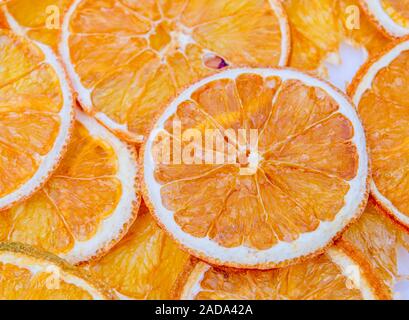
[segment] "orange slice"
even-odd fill
[[[286,17],[278,0],[246,0],[232,1],[228,0],[192,1],[179,0],[175,1],[149,1],[141,3],[136,0],[76,0],[69,9],[64,21],[62,42],[60,47],[62,56],[75,87],[82,107],[120,136],[129,140],[139,142],[146,135],[163,104],[173,97],[177,91],[189,84],[228,66],[270,66],[285,65],[289,54],[290,39]]]
[[[305,262],[289,267],[264,271],[224,269],[210,266],[203,262],[196,263],[182,275],[176,291],[177,298],[188,300],[196,299],[201,300],[360,300],[365,299],[370,300],[379,299],[376,289],[372,287],[361,267],[341,249],[334,247],[329,249],[327,253]]]
[[[72,263],[79,263],[101,255],[110,249],[127,231],[136,216],[140,201],[139,188],[136,181],[137,175],[137,163],[134,150],[126,144],[122,142],[93,119],[77,110],[74,133],[66,155],[55,173],[43,188],[32,197],[20,204],[0,213],[1,222],[0,233],[0,240],[27,243],[59,255]]]
[[[15,33],[26,36],[33,40],[37,41],[50,47],[56,52],[61,31],[62,20],[65,12],[72,0],[9,0],[2,8],[3,13],[5,16],[9,26]]]
[[[381,282],[374,282],[373,284],[381,292],[383,292],[383,296],[390,299],[395,295],[395,287],[399,279],[398,268],[398,250],[403,243],[407,233],[397,226],[385,215],[377,208],[373,198],[369,203],[362,217],[344,233],[338,245],[342,247],[358,260],[370,262],[367,268],[375,272]]]
[[[364,9],[368,13],[372,20],[379,29],[386,34],[393,37],[397,38],[405,36],[409,34],[409,2],[405,0],[360,0]]]
[[[409,101],[406,94],[409,57],[409,41],[403,41],[387,49],[384,53],[363,67],[349,89],[349,93],[358,107],[367,135],[372,161],[372,175],[373,179],[371,187],[373,196],[386,212],[396,221],[409,228],[409,198],[407,191],[409,183]]]
[[[116,297],[104,285],[92,279],[90,275],[80,269],[70,266],[69,264],[55,256],[31,247],[16,243],[0,243],[0,300],[98,300],[113,299]]]
[[[173,294],[173,288],[179,276],[183,271],[189,262],[189,255],[181,250],[156,224],[145,205],[142,205],[137,219],[126,236],[106,255],[98,261],[90,263],[87,267],[114,289],[120,298],[127,299],[171,299]]]
[[[262,269],[285,265],[322,251],[347,225],[364,210],[368,193],[368,162],[364,132],[354,108],[342,93],[330,85],[298,71],[283,69],[249,69],[229,70],[207,78],[191,86],[170,103],[157,122],[141,151],[143,164],[142,180],[145,201],[160,224],[175,239],[192,254],[213,264]],[[170,152],[167,160],[167,146]]]
[[[302,70],[318,71],[320,75],[327,78],[338,77],[346,73],[346,81],[351,80],[347,70],[351,69],[352,77],[362,62],[382,49],[390,40],[375,28],[360,8],[358,0],[284,0],[283,4],[287,12],[291,28],[293,43],[290,65]]]
[[[69,139],[72,122],[73,106],[73,97],[63,69],[54,58],[54,56],[48,48],[38,46],[21,37],[16,36],[5,30],[0,30],[0,94],[0,209],[4,209],[29,196],[41,186],[50,175],[60,161]]]

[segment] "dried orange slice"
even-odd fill
[[[363,7],[372,19],[372,20],[380,30],[386,34],[391,36],[397,38],[405,36],[409,34],[409,2],[406,0],[360,0]]]
[[[372,179],[371,190],[375,199],[392,218],[408,228],[409,228],[409,198],[407,191],[409,184],[409,142],[408,138],[409,118],[409,101],[406,94],[409,57],[409,41],[403,41],[387,50],[381,55],[363,67],[349,89],[349,93],[356,104],[366,130],[372,161]]]
[[[134,150],[121,141],[96,121],[77,110],[75,125],[72,140],[69,145],[66,156],[62,161],[58,169],[44,187],[29,199],[5,211],[0,212],[0,241],[21,242],[31,244],[58,255],[72,263],[77,263],[89,260],[106,252],[126,233],[136,216],[140,202],[139,187],[136,182],[137,174],[137,163]]]
[[[89,274],[78,268],[73,267],[63,260],[46,252],[41,251],[32,247],[17,243],[0,243],[0,300],[98,300],[115,299],[115,295],[102,283],[94,280]]]
[[[352,256],[359,260],[368,262],[367,268],[372,270],[378,277],[378,281],[374,280],[373,285],[378,288],[379,292],[383,292],[383,296],[392,300],[395,286],[398,274],[398,249],[400,245],[400,239],[404,232],[398,228],[390,219],[376,208],[375,200],[371,199],[362,217],[345,232],[337,245],[340,246]]]
[[[154,119],[164,103],[173,98],[176,92],[185,86],[230,65],[269,66],[285,65],[289,54],[290,39],[286,17],[278,0],[216,0],[204,1],[200,0],[188,1],[182,0],[170,1],[166,0],[141,2],[137,0],[78,0],[73,3],[64,19],[61,52],[83,108],[123,138],[138,142],[147,134]]]
[[[32,39],[48,46],[57,51],[58,43],[60,35],[63,16],[72,0],[10,0],[1,8],[10,28],[17,34],[24,35]]]
[[[245,270],[223,269],[211,266],[203,262],[196,263],[182,275],[176,290],[176,297],[185,300],[197,299],[202,300],[360,300],[364,299],[369,300],[380,299],[361,267],[341,249],[332,246],[327,253],[305,262],[289,267],[267,271]]]
[[[360,8],[358,0],[283,0],[283,4],[287,12],[291,28],[293,43],[290,65],[301,70],[317,71],[322,76],[332,80],[341,87],[345,88],[345,83],[350,81],[361,64],[369,57],[382,50],[389,39],[379,32]]]
[[[145,201],[160,224],[191,253],[213,264],[262,269],[285,265],[322,251],[347,225],[364,210],[368,193],[368,161],[364,132],[354,108],[342,93],[330,85],[298,71],[283,69],[249,69],[229,70],[207,78],[191,86],[171,102],[157,122],[141,152],[143,164],[142,180]],[[166,158],[168,146],[170,153]]]
[[[61,159],[69,139],[72,122],[74,99],[63,69],[58,63],[48,48],[38,46],[24,38],[16,36],[5,30],[0,30],[0,105],[0,209],[6,208],[30,195],[42,185],[52,172]]]
[[[126,236],[100,260],[92,262],[85,267],[105,281],[110,287],[114,289],[120,298],[125,299],[171,299],[173,295],[173,289],[177,279],[189,263],[189,255],[180,249],[157,225],[144,204],[143,204],[138,214],[137,219]]]

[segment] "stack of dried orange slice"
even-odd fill
[[[42,0],[0,0],[0,299],[391,299],[397,296],[399,247],[407,247],[408,214],[406,193],[409,157],[407,134],[409,115],[405,94],[407,41],[403,40],[379,57],[374,55],[405,28],[405,5],[396,6],[393,1],[378,1],[379,6],[353,0]],[[342,88],[355,77],[348,91],[352,100],[335,86],[303,71],[309,70],[326,77]],[[357,63],[335,80],[352,55]],[[393,28],[384,18],[384,12],[401,28]],[[362,63],[366,65],[355,75],[355,70]]]

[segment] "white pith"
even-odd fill
[[[409,41],[406,41],[399,44],[392,49],[381,57],[375,62],[372,65],[367,71],[360,81],[356,88],[353,98],[353,102],[358,107],[362,97],[366,90],[370,89],[373,81],[379,71],[384,68],[391,64],[403,51],[409,50]],[[409,217],[401,212],[398,208],[396,208],[392,202],[380,192],[374,181],[372,179],[371,184],[371,191],[375,198],[382,203],[383,206],[390,212],[401,222],[405,225],[409,226]]]
[[[366,6],[372,15],[374,19],[376,19],[379,24],[384,27],[387,32],[392,35],[396,37],[402,37],[409,34],[409,29],[402,26],[393,20],[385,11],[382,5],[381,0],[363,0]]]
[[[82,83],[80,78],[75,69],[70,53],[69,40],[70,32],[69,27],[72,16],[80,4],[84,0],[75,0],[65,14],[62,26],[62,37],[59,46],[59,51],[66,66],[67,72],[73,84],[74,89],[78,94],[78,99],[86,112],[89,113],[95,112],[96,118],[107,127],[114,132],[119,132],[127,141],[138,143],[142,142],[143,137],[130,132],[127,124],[121,124],[112,119],[107,115],[101,112],[96,112],[93,107],[92,100],[92,88],[88,89]],[[280,3],[276,0],[268,0],[279,22],[281,34],[281,53],[278,66],[285,66],[289,58],[289,51],[290,41],[289,37],[290,33],[289,26],[284,12]],[[178,39],[182,39],[184,41],[180,44],[183,48],[188,37],[185,35],[176,35]],[[160,21],[154,23],[158,24]]]
[[[49,65],[54,69],[55,73],[59,80],[63,99],[63,105],[58,115],[60,119],[60,129],[51,151],[46,156],[39,156],[41,163],[38,169],[32,178],[25,183],[19,188],[11,193],[0,199],[0,208],[6,207],[16,202],[29,196],[39,187],[55,168],[68,142],[70,130],[72,122],[73,104],[73,98],[70,86],[65,73],[64,69],[51,49],[45,45],[35,41],[29,40],[31,42],[41,49],[46,59],[40,63]],[[8,13],[5,5],[0,8],[3,11],[12,30],[18,35],[24,37],[25,33]]]
[[[375,294],[358,264],[357,264],[346,254],[336,247],[332,247],[326,252],[331,261],[338,266],[342,274],[347,278],[356,289],[360,290],[364,300],[376,300]],[[201,284],[207,271],[208,271],[213,267],[203,262],[198,262],[188,277],[182,289],[180,300],[194,300],[203,289]],[[358,273],[352,272],[350,271],[358,271]],[[314,291],[314,288],[310,289]]]
[[[107,298],[95,287],[91,284],[85,280],[77,276],[67,272],[63,270],[60,266],[49,261],[44,259],[44,260],[20,253],[4,251],[0,252],[0,263],[13,265],[23,269],[27,270],[34,276],[38,273],[50,273],[54,274],[59,277],[59,280],[69,284],[71,284],[84,290],[90,294],[94,300],[104,300]]]
[[[111,215],[102,220],[95,235],[89,241],[80,241],[76,240],[73,248],[67,253],[59,255],[73,264],[89,260],[98,254],[99,250],[103,249],[120,236],[126,225],[130,223],[135,215],[135,205],[140,200],[136,184],[138,172],[135,156],[130,150],[128,145],[117,138],[111,132],[101,125],[94,119],[84,114],[84,113],[76,109],[76,118],[88,131],[91,136],[97,139],[101,139],[112,147],[117,157],[118,171],[115,176],[121,183],[121,198],[117,206]]]
[[[243,265],[247,267],[281,263],[311,254],[327,246],[333,238],[349,224],[361,211],[361,207],[366,200],[368,169],[368,157],[366,149],[366,142],[363,128],[355,109],[346,98],[329,84],[294,70],[286,69],[259,69],[245,68],[225,71],[198,82],[185,91],[170,104],[156,123],[154,128],[147,140],[144,151],[144,181],[147,187],[147,195],[153,207],[154,214],[171,234],[184,246],[191,249],[202,258],[206,257],[214,263],[230,265]],[[208,237],[198,238],[184,232],[174,220],[174,212],[169,211],[163,206],[160,191],[161,185],[154,179],[154,162],[150,152],[156,133],[163,128],[166,120],[174,114],[178,105],[182,102],[190,98],[193,92],[207,83],[220,79],[235,79],[240,75],[246,73],[260,74],[262,77],[279,76],[283,81],[293,79],[301,80],[307,85],[321,88],[328,93],[339,105],[339,113],[347,117],[354,126],[354,136],[351,141],[357,148],[359,163],[356,177],[348,183],[350,188],[345,197],[345,205],[338,213],[332,222],[321,222],[319,226],[315,231],[303,234],[296,240],[292,242],[279,242],[271,248],[266,250],[259,250],[243,246],[232,248],[222,247]]]

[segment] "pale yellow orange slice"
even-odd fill
[[[100,260],[90,263],[86,267],[102,279],[111,287],[115,290],[120,298],[127,299],[163,299],[165,300],[173,298],[173,290],[178,277],[189,263],[189,255],[181,250],[156,224],[145,205],[142,205],[137,219],[126,236]]]
[[[169,1],[165,0],[140,2],[135,0],[76,0],[70,7],[64,21],[62,42],[59,48],[83,108],[123,138],[139,142],[146,136],[151,126],[164,104],[181,89],[189,84],[228,66],[282,66],[286,64],[289,53],[290,40],[286,16],[278,0],[183,0]]]
[[[365,9],[371,18],[374,23],[381,31],[390,36],[397,38],[405,36],[409,34],[409,0],[360,0],[364,9]]]
[[[138,172],[135,151],[129,146],[121,141],[96,121],[77,110],[74,132],[65,157],[57,170],[44,187],[29,199],[5,211],[0,211],[0,240],[22,242],[37,246],[60,256],[72,263],[79,263],[101,255],[107,251],[126,233],[136,216],[140,201],[139,186],[136,180]]]
[[[289,267],[265,271],[222,269],[208,265],[203,262],[196,263],[181,276],[180,284],[175,291],[177,298],[189,300],[193,299],[204,300],[345,300],[380,299],[374,287],[373,288],[363,269],[340,248],[333,247],[325,254],[305,262]]]
[[[353,98],[363,122],[366,132],[372,160],[372,193],[375,199],[392,218],[408,228],[409,224],[409,197],[407,191],[409,183],[409,101],[406,94],[408,78],[409,52],[409,41],[402,41],[391,48],[387,48],[384,53],[363,67],[349,89],[350,96]]]
[[[0,175],[0,209],[4,209],[29,196],[41,186],[60,162],[69,139],[73,116],[73,96],[63,69],[48,48],[38,46],[22,37],[17,36],[5,30],[0,30]]]
[[[211,263],[229,266],[265,269],[288,264],[320,252],[355,218],[364,210],[368,193],[368,162],[364,132],[354,108],[344,95],[328,84],[298,71],[283,69],[232,69],[207,78],[191,86],[170,103],[156,124],[141,152],[145,199],[153,214],[165,230],[191,253]],[[205,135],[209,131],[221,136],[221,148]],[[247,136],[256,133],[256,140],[242,139],[242,129]],[[163,156],[168,145],[171,153],[169,159]],[[181,143],[180,153],[175,151]]]
[[[74,268],[64,261],[55,256],[31,247],[16,243],[0,243],[0,300],[97,300],[114,299],[115,295],[104,285],[100,282],[95,280],[87,273],[77,268]]]

